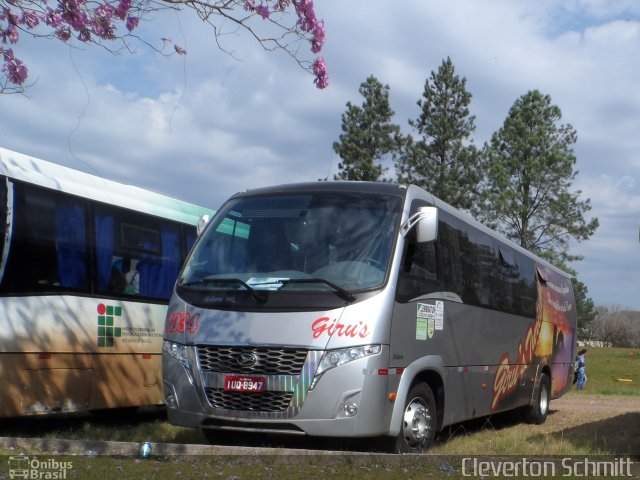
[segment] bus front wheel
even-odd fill
[[[535,393],[534,402],[531,406],[525,408],[524,418],[527,423],[534,424],[543,424],[546,420],[549,411],[550,399],[550,380],[548,375],[542,372],[540,379],[538,388]]]
[[[436,431],[436,402],[431,388],[426,383],[418,383],[412,387],[409,391],[403,414],[401,429],[399,435],[394,439],[393,446],[394,453],[418,453],[426,451],[434,442]]]

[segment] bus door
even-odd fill
[[[450,277],[454,274],[463,278],[464,272],[447,272],[448,262],[443,262],[439,255],[440,243],[452,240],[441,238],[441,221],[437,231],[437,240],[422,241],[421,235],[417,228],[406,233],[402,259],[399,269],[390,342],[391,367],[403,368],[415,362],[420,368],[437,370],[441,376],[446,400],[442,413],[444,421],[448,424],[479,415],[481,411],[487,411],[490,398],[489,370],[473,360],[473,340],[469,338],[469,330],[473,325],[471,307],[463,303],[461,296],[464,292],[451,290]],[[426,203],[421,201],[413,201],[412,208],[415,217]],[[443,254],[448,255],[457,247],[453,245]]]
[[[391,368],[404,368],[415,362],[427,368],[439,367],[446,390],[455,394],[447,395],[444,414],[448,418],[463,418],[469,408],[464,381],[465,377],[457,372],[461,363],[454,329],[449,318],[451,302],[443,299],[443,285],[438,276],[438,267],[436,259],[436,242],[419,243],[407,237],[398,279],[390,339]]]

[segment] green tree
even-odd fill
[[[484,146],[485,178],[482,190],[484,202],[476,212],[481,220],[527,249],[549,260],[558,266],[582,258],[569,254],[569,241],[584,241],[594,233],[599,224],[597,218],[585,219],[585,214],[591,210],[590,199],[580,200],[581,191],[571,191],[571,185],[578,172],[574,168],[576,160],[572,147],[578,137],[575,130],[570,124],[560,125],[561,110],[551,102],[550,96],[541,94],[538,90],[527,93],[516,100],[500,130],[493,134],[490,144]]]
[[[588,290],[586,285],[574,276],[572,279],[577,320],[578,332],[578,338],[585,340],[585,339],[589,339],[592,323],[598,315],[593,301],[588,295]]]
[[[461,78],[456,74],[452,60],[448,57],[442,63],[437,72],[432,71],[424,86],[423,98],[416,103],[420,109],[420,116],[415,120],[410,120],[409,124],[421,136],[417,141],[410,136],[405,139],[403,149],[396,162],[399,183],[412,183],[420,186],[457,208],[471,209],[475,201],[474,191],[481,177],[478,164],[479,153],[469,138],[475,129],[475,116],[470,116],[469,107],[472,96],[466,89],[466,78]]]
[[[571,279],[573,288],[574,302],[576,312],[578,332],[578,338],[581,340],[590,340],[593,334],[594,321],[598,315],[598,312],[593,301],[588,295],[588,289],[586,285],[577,278],[577,273],[574,269],[563,263],[558,263],[557,266],[571,275]]]
[[[400,127],[390,122],[394,114],[389,103],[389,86],[381,84],[375,76],[370,76],[360,85],[359,92],[365,99],[361,107],[348,102],[346,111],[342,115],[342,133],[337,141],[333,143],[333,149],[342,160],[339,164],[339,173],[335,176],[335,180],[354,180],[379,181],[386,171],[382,164],[383,160],[389,155],[393,155],[399,148],[401,139]]]

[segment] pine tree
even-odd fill
[[[389,85],[382,85],[375,76],[370,76],[360,85],[359,92],[364,98],[363,106],[357,106],[348,101],[346,111],[342,115],[342,133],[337,141],[333,143],[333,149],[342,160],[339,164],[339,173],[334,177],[338,180],[357,180],[380,181],[387,169],[382,164],[385,158],[393,155],[398,150],[401,139],[399,126],[390,123],[394,113],[389,104]]]
[[[556,106],[552,105],[550,97],[537,91],[531,91],[516,100],[500,130],[493,135],[489,145],[485,145],[484,156],[486,178],[483,187],[483,203],[478,213],[482,220],[528,250],[532,251],[557,265],[561,265],[582,258],[568,254],[569,241],[581,241],[589,238],[598,227],[597,217],[587,221],[584,215],[591,210],[590,199],[580,200],[581,191],[571,192],[571,185],[578,172],[574,168],[576,160],[572,147],[578,136],[571,124],[559,125],[562,111]]]
[[[588,295],[588,290],[586,285],[574,276],[572,280],[574,295],[574,300],[576,311],[578,331],[578,337],[582,339],[587,335],[591,328],[592,323],[598,315],[593,301]]]
[[[475,128],[475,116],[470,116],[469,107],[472,96],[466,89],[466,78],[460,78],[456,73],[451,59],[447,57],[442,63],[437,72],[432,71],[424,86],[423,98],[417,102],[420,109],[420,115],[415,121],[410,119],[409,124],[421,136],[417,141],[410,136],[405,139],[403,149],[396,163],[399,183],[412,183],[422,187],[457,208],[469,209],[473,206],[475,198],[474,193],[481,176],[477,163],[479,154],[470,138]]]

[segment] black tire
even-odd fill
[[[538,388],[534,395],[534,404],[525,408],[524,413],[524,420],[530,424],[543,424],[546,420],[549,410],[551,393],[550,380],[547,374],[543,373],[541,375]]]
[[[409,391],[405,405],[400,433],[392,442],[392,449],[394,453],[420,453],[429,449],[432,445],[436,436],[437,420],[436,402],[431,388],[426,383],[417,383]]]

